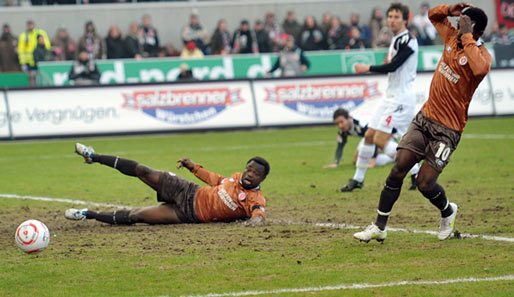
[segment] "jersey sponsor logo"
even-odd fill
[[[459,64],[463,66],[466,65],[468,60],[466,56],[461,56],[463,57],[459,58]]]
[[[235,211],[238,207],[238,206],[234,201],[232,198],[224,188],[220,187],[217,193],[222,202],[230,209],[233,211]]]
[[[234,105],[245,102],[240,94],[241,88],[199,88],[197,89],[160,89],[135,91],[131,93],[123,93],[124,101],[122,108],[138,110],[152,117],[164,122],[172,124],[189,124],[201,122],[211,118],[215,116],[224,110]]]
[[[369,83],[365,81],[358,81],[350,83],[330,83],[308,84],[300,84],[278,85],[273,88],[266,88],[267,95],[265,102],[280,104],[300,114],[315,118],[331,118],[334,110],[340,107],[350,110],[363,103],[365,99],[376,97],[381,95],[378,89],[378,82]]]
[[[450,67],[450,66],[446,64],[447,63],[441,61],[440,66],[439,64],[438,70],[444,77],[454,84],[458,84],[457,83],[460,78],[460,75],[456,74]]]
[[[244,201],[246,198],[246,193],[242,192],[240,194],[239,192],[238,198],[240,201]]]

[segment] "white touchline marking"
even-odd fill
[[[92,202],[67,198],[59,198],[45,197],[0,193],[0,198],[22,199],[31,200],[65,203],[83,205],[89,205],[99,207],[124,208],[129,208],[132,206]],[[340,229],[361,229],[365,227],[342,223],[341,224],[335,223],[323,223],[315,222],[311,223],[288,221],[268,218],[267,221],[271,223],[293,225],[302,225]],[[514,238],[484,235],[479,235],[463,233],[459,234],[463,238],[476,238],[497,241],[514,242]],[[438,231],[412,229],[388,227],[388,231],[399,232],[428,234],[433,235],[437,235]]]
[[[435,281],[403,281],[375,284],[363,283],[347,284],[343,284],[332,286],[315,287],[293,288],[288,288],[271,290],[249,291],[222,293],[210,293],[202,295],[193,295],[181,296],[184,297],[214,297],[237,296],[268,295],[274,294],[295,293],[329,291],[339,290],[360,289],[391,287],[411,285],[439,285],[461,283],[480,282],[503,281],[507,281],[514,280],[514,275],[504,275],[504,276],[480,278],[471,277],[465,278],[450,279]]]

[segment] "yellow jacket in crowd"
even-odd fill
[[[37,45],[37,36],[41,34],[44,38],[46,48],[50,50],[51,44],[46,32],[41,29],[35,28],[30,31],[26,31],[21,34],[18,40],[18,54],[20,66],[26,64],[33,67],[36,65],[34,60],[33,53]]]

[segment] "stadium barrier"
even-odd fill
[[[387,75],[368,75],[351,75],[272,79],[246,79],[236,80],[157,83],[126,85],[109,85],[82,87],[57,87],[34,89],[5,89],[0,100],[0,139],[13,139],[64,136],[121,134],[201,130],[247,128],[323,124],[331,123],[333,110],[340,106],[350,110],[352,115],[362,121],[367,121],[373,113],[379,98],[384,96],[387,86]],[[510,80],[514,75],[514,68],[502,69],[493,69],[476,91],[469,109],[469,116],[514,115],[514,88]],[[414,83],[418,110],[428,96],[433,72],[419,72]]]

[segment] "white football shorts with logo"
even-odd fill
[[[398,102],[394,102],[385,100],[382,100],[378,105],[374,115],[369,122],[368,127],[382,132],[392,134],[393,128],[396,129],[396,134],[401,137],[407,132],[407,130],[415,115],[415,105],[406,105]]]

